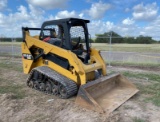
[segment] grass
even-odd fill
[[[22,72],[23,71],[22,66],[20,66],[15,63],[14,63],[7,61],[2,61],[4,62],[0,62],[0,68],[3,68],[13,70]]]
[[[141,79],[149,79],[147,80],[152,82],[148,85],[143,85],[140,83],[138,83],[136,84],[141,93],[147,95],[148,97],[143,100],[146,102],[151,102],[155,105],[160,107],[160,75],[155,74],[139,73],[123,72],[124,75],[128,77],[131,77]]]
[[[0,42],[0,45],[2,45],[6,46],[4,45],[9,46],[14,45],[14,46],[18,45],[17,46],[19,45],[20,46],[22,42]]]
[[[21,45],[22,42],[0,42],[0,46],[2,46],[8,48],[9,48],[10,52],[1,52],[3,50],[0,50],[0,51],[0,56],[13,57],[11,56],[17,57],[21,57],[21,52],[14,52],[15,49],[19,48],[20,51]],[[12,52],[12,48],[13,48],[13,54]],[[12,47],[12,46],[13,46],[13,47]]]
[[[13,85],[9,84],[7,85],[1,85],[0,88],[0,94],[11,93],[13,94],[12,99],[24,99],[22,98],[26,97],[25,92],[22,88],[24,88],[22,86],[18,85],[11,84]]]
[[[13,53],[15,54],[9,53],[1,53],[0,51],[0,56],[10,57],[19,58],[21,57],[21,54],[19,54]]]
[[[123,72],[124,75],[128,77],[130,77],[142,79],[147,79],[153,81],[159,82],[160,84],[160,75],[155,74],[141,73],[125,72]]]
[[[147,102],[151,102],[155,105],[160,107],[160,81],[159,83],[155,83],[147,86],[147,87],[142,88],[144,86],[141,86],[141,90],[143,91],[141,91],[142,93],[147,95],[151,97],[149,97],[144,100]]]
[[[146,121],[140,118],[136,117],[135,116],[132,120],[134,121],[132,122],[146,122]]]
[[[151,62],[153,63],[149,63],[146,61],[141,62],[137,63],[139,62],[127,61],[122,61],[124,62],[118,61],[113,61],[109,64],[111,65],[124,66],[133,66],[146,67],[156,68],[160,68],[160,64],[159,63],[155,63]],[[104,62],[108,63],[108,61],[106,61]]]
[[[150,52],[156,53],[160,52],[160,44],[112,44],[111,46],[111,50],[114,51],[134,52],[148,52],[152,53]],[[93,47],[98,49],[101,50],[109,51],[110,50],[110,46],[109,44],[101,43],[93,43],[92,46]]]
[[[0,62],[0,77],[1,75],[0,80],[0,94],[10,93],[14,95],[11,96],[11,99],[24,99],[22,98],[26,97],[25,91],[23,90],[23,86],[18,84],[13,84],[15,83],[12,79],[11,77],[6,77],[8,78],[3,77],[4,72],[3,69],[7,70],[5,71],[11,71],[12,69],[13,73],[15,71],[22,72],[22,66],[20,66],[20,65],[16,63],[12,63],[8,61],[7,62],[5,58],[3,61],[3,58]]]
[[[35,121],[36,119],[36,122],[42,121],[46,121],[44,120],[50,117],[43,114],[41,114],[35,115],[35,114],[31,116],[27,116],[24,120],[26,122]]]
[[[1,81],[0,84],[0,94],[10,93],[14,95],[11,96],[11,99],[24,99],[22,98],[26,97],[25,91],[23,90],[23,86],[21,85],[14,84],[14,80],[13,82],[12,79],[8,78],[7,79],[5,78],[1,78],[0,81]]]
[[[124,105],[124,108],[127,109],[135,109],[133,107],[128,105]]]

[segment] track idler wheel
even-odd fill
[[[31,88],[35,87],[34,86],[34,82],[35,81],[31,80],[27,82],[27,86],[29,86]]]

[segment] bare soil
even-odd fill
[[[0,93],[0,122],[64,122],[119,122],[160,122],[160,107],[158,107],[149,102],[144,102],[145,95],[140,92],[127,101],[107,117],[105,114],[100,114],[94,111],[88,110],[79,106],[74,103],[76,96],[69,99],[61,99],[55,96],[45,94],[35,90],[27,87],[25,83],[28,76],[21,71],[14,70],[14,68],[8,68],[0,67],[0,86],[10,85],[17,85],[21,86],[21,90],[25,93],[23,99],[16,99],[14,93]],[[137,68],[123,67],[112,67],[107,70],[112,71],[120,72],[126,70],[124,71],[147,72],[157,73],[157,71],[146,70]],[[130,78],[133,83],[137,83],[145,84],[147,80],[143,79]],[[21,67],[21,63],[20,59],[15,59],[13,65],[16,65],[17,67]],[[8,61],[11,59],[1,57],[0,61]]]

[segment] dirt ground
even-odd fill
[[[0,122],[64,122],[120,122],[160,122],[160,107],[155,106],[150,102],[144,102],[145,95],[140,92],[127,101],[107,117],[105,114],[100,114],[96,112],[88,110],[79,106],[74,103],[76,96],[66,100],[51,95],[47,95],[38,91],[28,88],[25,83],[28,75],[23,74],[22,69],[16,68],[22,66],[20,59],[15,59],[10,62],[10,58],[1,57],[0,62],[5,62],[4,65],[0,65],[0,88],[7,86],[12,86],[18,91],[13,93],[11,92],[0,92]],[[126,71],[139,72],[143,72],[160,74],[160,71],[147,70],[143,69],[136,68],[124,67],[112,66],[114,67],[108,68],[108,72],[114,71],[117,72]],[[146,84],[149,82],[145,79],[128,78],[135,84],[137,83]],[[19,94],[19,97],[15,97],[15,94]],[[9,65],[6,69],[5,65]]]

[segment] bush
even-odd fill
[[[0,42],[12,42],[12,40],[16,42],[22,42],[22,38],[18,37],[20,38],[0,38]]]

